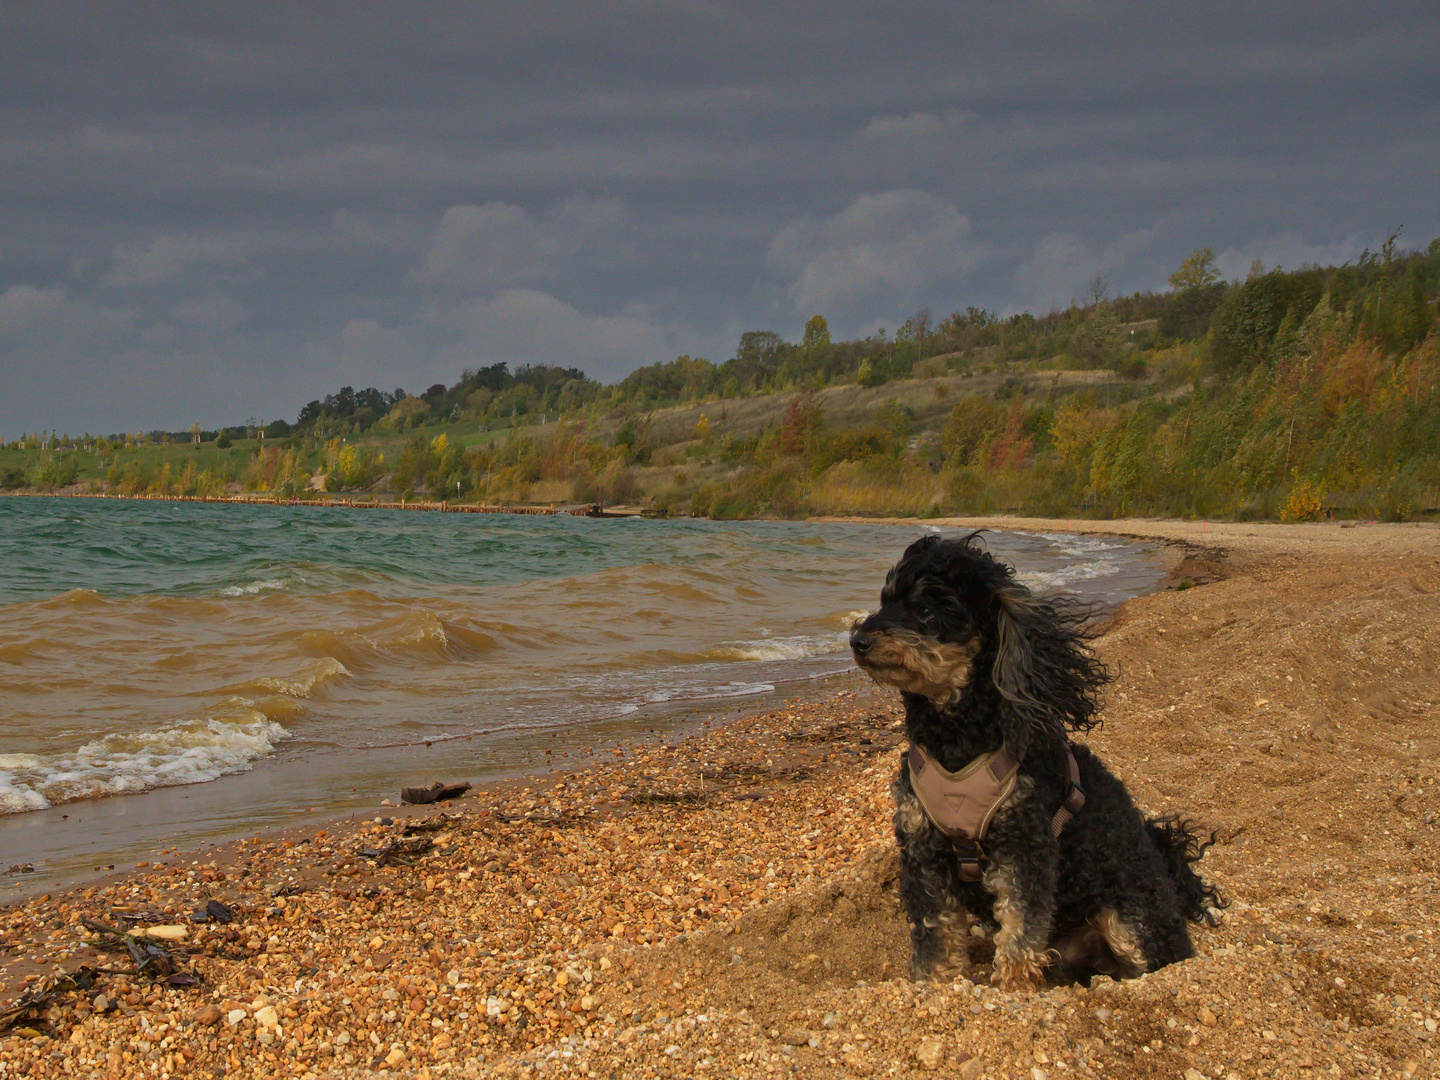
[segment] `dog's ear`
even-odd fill
[[[1001,727],[1007,744],[1019,759],[1036,743],[1065,739],[1067,730],[1086,731],[1097,725],[1098,693],[1110,679],[1109,671],[1087,646],[1084,629],[1088,607],[1061,599],[1036,599],[1020,585],[1011,584],[995,591],[996,644],[992,682],[1008,707],[1002,710]]]
[[[996,651],[992,674],[993,685],[1010,707],[1002,710],[1002,727],[1006,744],[1016,757],[1023,760],[1035,737],[1054,726],[1049,710],[1037,696],[1037,658],[1031,631],[1035,622],[1032,598],[1025,589],[1008,586],[995,592]]]

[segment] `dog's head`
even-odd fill
[[[994,708],[1009,749],[1020,757],[1037,740],[1094,727],[1098,691],[1110,677],[1083,640],[1086,608],[1069,600],[1035,597],[1015,579],[1013,570],[976,545],[975,534],[955,540],[929,535],[911,545],[886,577],[879,610],[852,627],[850,642],[858,666],[879,683],[928,700],[944,712],[969,698]]]

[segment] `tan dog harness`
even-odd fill
[[[918,745],[910,744],[907,759],[912,787],[930,821],[951,840],[959,857],[961,879],[979,882],[985,856],[981,843],[998,808],[1015,789],[1020,763],[1003,744],[997,751],[979,756],[958,772],[950,772]],[[1083,807],[1085,799],[1075,756],[1067,742],[1068,785],[1065,799],[1051,821],[1052,835],[1058,838],[1065,825]]]

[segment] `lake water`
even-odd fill
[[[524,773],[648,732],[671,732],[731,706],[751,707],[850,668],[844,629],[876,600],[886,569],[923,528],[885,525],[538,517],[13,497],[0,499],[0,872],[12,863],[33,862],[37,875],[0,875],[0,895],[82,875],[156,846],[228,838],[292,822],[305,812],[347,812],[433,779],[481,781]],[[1154,589],[1164,572],[1154,547],[1119,540],[996,532],[988,542],[1034,590],[1059,589],[1113,603]]]

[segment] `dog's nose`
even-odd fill
[[[851,633],[849,641],[851,648],[857,653],[865,653],[874,644],[874,640],[870,635],[858,630],[856,630]]]

